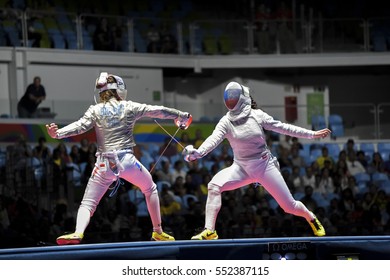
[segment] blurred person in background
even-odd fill
[[[19,101],[17,106],[18,114],[18,118],[37,118],[37,109],[39,105],[42,101],[46,99],[46,92],[44,87],[41,83],[41,78],[37,76],[38,77],[34,77],[33,83],[28,86],[23,97]]]

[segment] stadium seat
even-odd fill
[[[375,151],[375,147],[373,143],[360,143],[360,150],[364,152],[366,156],[370,156],[371,158],[371,156]]]
[[[380,189],[384,190],[388,196],[389,194],[390,196],[390,180],[386,180],[388,181],[385,181],[381,184]]]
[[[183,205],[184,207],[188,209],[188,199],[192,198],[196,203],[198,200],[197,196],[190,194],[186,194],[182,197]]]
[[[302,192],[297,192],[293,195],[295,199],[296,200],[300,200],[306,195]]]
[[[330,130],[332,130],[332,136],[333,138],[342,137],[344,136],[344,125],[343,120],[341,116],[337,114],[332,114],[328,116],[328,125]]]
[[[322,115],[313,115],[311,119],[311,122],[313,130],[319,130],[327,127],[326,122],[326,120],[324,116]]]
[[[336,158],[339,156],[340,150],[339,144],[335,143],[326,143],[325,146],[326,147],[328,148],[328,152],[331,157]]]
[[[356,180],[356,184],[364,183],[366,184],[371,181],[371,179],[370,175],[364,172],[360,173],[358,173],[354,175],[354,176]]]
[[[386,151],[390,151],[390,142],[379,142],[377,145],[377,151],[381,153],[381,152]]]
[[[166,181],[157,181],[156,183],[158,192],[161,192],[164,187],[172,188],[171,187],[171,186],[170,182]]]
[[[380,186],[386,181],[389,181],[389,178],[387,174],[379,172],[375,172],[377,173],[372,174],[372,179],[373,183],[379,184],[377,185]]]
[[[205,37],[204,35],[203,41],[204,51],[203,49],[204,54],[211,55],[217,54],[218,52],[218,46],[216,37],[211,35],[206,35]]]
[[[222,54],[231,54],[232,52],[232,41],[230,37],[226,35],[221,35],[218,40],[219,44],[220,52]]]

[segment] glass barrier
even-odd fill
[[[23,39],[23,28],[22,13],[20,10],[12,9],[0,9],[0,46],[17,47],[21,47],[25,46]]]
[[[250,34],[251,26],[248,21],[242,20],[198,20],[191,23],[189,28],[190,32],[190,54],[204,54],[208,55],[223,54],[237,54],[252,53],[252,46]]]
[[[378,122],[378,129],[377,127],[378,133],[378,138],[381,139],[390,139],[390,103],[381,103],[383,104],[378,104],[377,108]]]
[[[298,53],[304,52],[306,43],[305,42],[304,32],[302,32],[302,25],[301,21],[283,20],[256,20],[253,25],[254,29],[254,52],[262,54]]]
[[[319,53],[344,52],[359,52],[366,51],[365,34],[365,29],[366,25],[364,20],[360,19],[318,19],[313,21],[313,23],[308,23],[305,27],[311,34],[310,44],[308,46],[310,52]]]
[[[68,13],[63,9],[54,8],[48,11],[8,9],[0,9],[0,46],[32,47],[70,49],[100,50],[147,53],[191,54],[195,55],[202,54],[210,55],[219,54],[256,54],[321,53],[339,52],[388,51],[387,43],[390,32],[390,18],[376,18],[364,19],[360,18],[332,19],[314,18],[310,20],[299,19],[289,20],[257,20],[253,21],[241,20],[192,20],[184,18],[133,17],[124,16]],[[107,26],[100,32],[102,24]]]
[[[119,16],[102,15],[82,14],[79,17],[81,28],[80,45],[82,49],[91,50],[126,52],[130,51],[129,36],[129,26],[127,17]]]
[[[388,51],[389,38],[390,34],[390,19],[388,18],[375,18],[368,21],[368,30],[367,35],[369,42],[371,51]]]
[[[130,25],[131,29],[130,38],[132,45],[130,51],[142,53],[162,53],[167,54],[188,53],[184,48],[185,42],[184,44],[182,25],[180,22],[163,18],[133,18]]]
[[[25,39],[28,47],[50,48],[63,49],[81,49],[80,40],[78,36],[79,33],[77,27],[77,14],[50,11],[44,12],[45,11],[27,10],[25,13],[25,18],[27,30]]]

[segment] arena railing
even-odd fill
[[[0,46],[31,47],[33,33],[38,32],[41,36],[41,44],[37,47],[93,50],[93,33],[102,17],[109,21],[111,27],[115,27],[117,48],[111,51],[148,53],[147,44],[148,27],[152,24],[159,29],[164,26],[176,41],[176,51],[171,53],[195,55],[202,54],[269,54],[300,53],[365,52],[388,51],[387,42],[389,35],[389,28],[390,18],[342,18],[328,19],[319,17],[307,19],[302,18],[290,20],[221,20],[208,19],[198,20],[174,20],[163,18],[144,18],[91,14],[81,14],[52,11],[5,9],[0,9]],[[32,34],[31,28],[35,29]]]

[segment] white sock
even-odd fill
[[[83,234],[90,221],[91,214],[89,210],[86,208],[81,206],[78,211],[76,223],[76,228],[75,232],[77,233],[81,233]]]

